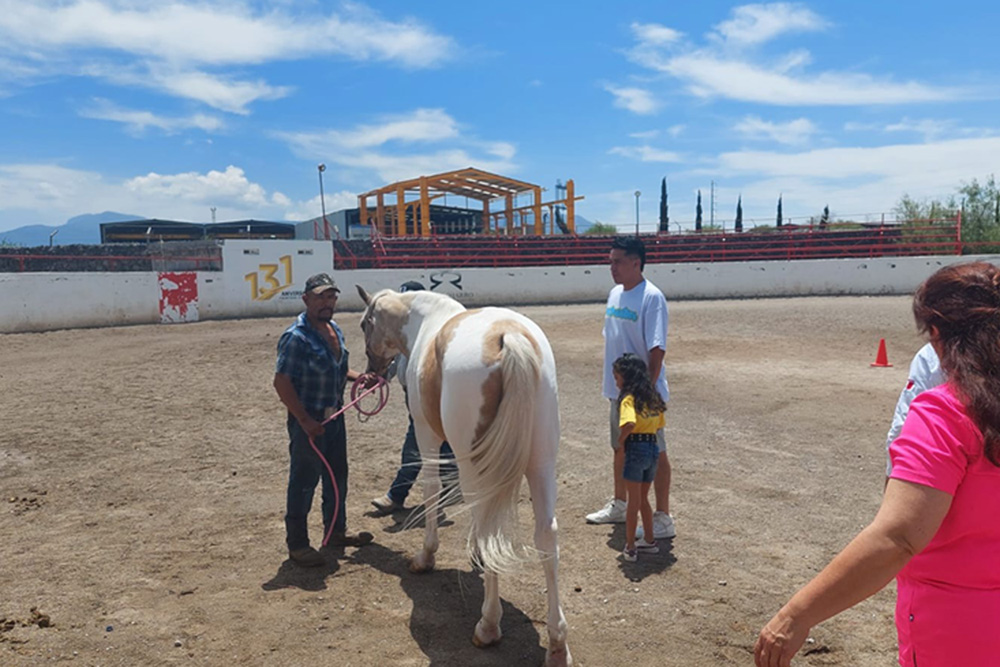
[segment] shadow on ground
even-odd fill
[[[663,573],[675,564],[677,559],[673,552],[673,538],[656,540],[659,550],[656,554],[640,551],[637,562],[627,562],[620,557],[625,545],[625,524],[614,524],[614,528],[608,536],[607,545],[612,550],[607,557],[612,557],[617,553],[620,562],[619,567],[628,580],[635,582],[639,582],[649,576]]]
[[[351,558],[354,563],[367,565],[399,579],[401,587],[414,604],[409,623],[411,635],[430,662],[431,667],[449,667],[455,665],[539,665],[544,662],[545,650],[532,619],[503,599],[503,576],[500,580],[503,640],[495,646],[485,649],[476,648],[472,643],[474,628],[479,619],[484,592],[481,576],[478,572],[453,569],[437,570],[423,574],[413,574],[408,569],[409,557],[375,543],[355,551]]]

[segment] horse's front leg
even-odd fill
[[[423,463],[424,514],[425,528],[424,543],[422,549],[415,554],[410,564],[410,572],[419,573],[431,571],[435,565],[435,554],[439,547],[438,528],[438,509],[441,487],[438,459],[440,456],[439,449],[431,453],[425,445],[429,438],[434,438],[431,430],[415,425],[417,439],[420,446]]]

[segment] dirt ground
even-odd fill
[[[271,387],[275,343],[289,318],[6,335],[0,337],[0,665],[69,661],[87,665],[303,665],[500,666],[541,664],[546,644],[544,578],[538,563],[501,580],[504,640],[494,648],[479,651],[470,643],[483,595],[481,579],[463,556],[465,516],[452,510],[443,530],[435,573],[409,574],[406,560],[422,541],[422,528],[403,528],[406,513],[380,518],[370,514],[369,499],[385,491],[395,471],[406,422],[398,385],[387,409],[366,423],[349,417],[350,492],[347,500],[349,528],[375,533],[374,545],[332,553],[325,568],[304,571],[287,561],[282,518],[288,459],[282,409]],[[875,514],[883,486],[885,432],[911,356],[920,346],[905,297],[672,302],[667,365],[672,394],[668,415],[668,439],[673,467],[672,508],[679,534],[661,554],[622,564],[623,526],[588,526],[582,517],[603,505],[611,491],[605,400],[600,397],[602,304],[522,308],[550,335],[559,368],[562,427],[557,515],[561,526],[561,590],[571,649],[579,666],[752,665],[752,644],[761,625]],[[895,665],[894,586],[816,629],[798,665]],[[357,368],[363,358],[357,313],[339,314]],[[870,369],[880,337],[887,338],[892,369]],[[530,507],[525,495],[521,509],[524,534],[530,538]],[[319,538],[318,501],[311,525]]]

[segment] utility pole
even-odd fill
[[[715,202],[715,184],[714,180],[711,181],[710,200],[710,225],[714,228]]]
[[[324,237],[329,240],[329,230],[326,216],[325,205],[325,200],[323,184],[323,173],[326,169],[326,165],[324,163],[320,163],[317,167],[318,171],[319,184],[321,204],[321,208],[323,221]]]
[[[638,190],[634,192],[636,203],[636,237],[640,236],[639,235],[639,199],[642,193]]]

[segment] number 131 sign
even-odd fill
[[[245,274],[244,280],[250,284],[251,298],[256,301],[267,301],[291,286],[293,282],[292,269],[292,255],[284,255],[279,258],[278,263],[260,263],[257,271]]]

